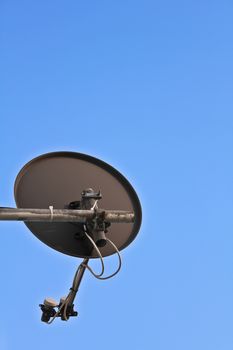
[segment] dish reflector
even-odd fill
[[[107,210],[119,210],[132,211],[136,214],[134,223],[112,223],[108,230],[106,236],[110,238],[120,250],[129,245],[137,235],[141,224],[141,208],[139,200],[136,193],[131,185],[122,174],[108,164],[96,158],[84,154],[72,152],[55,152],[42,155],[32,160],[23,167],[16,178],[14,190],[16,204],[18,208],[48,208],[52,206],[56,209],[63,209],[71,202],[80,200],[82,191],[88,188],[91,188],[96,191],[101,191],[102,198],[98,203],[99,208]],[[77,238],[78,224],[66,222],[25,222],[26,225],[34,235],[47,245],[56,250],[72,256],[84,258],[94,258],[98,256],[88,240]],[[111,255],[115,253],[113,247],[109,244],[100,249],[103,256]]]

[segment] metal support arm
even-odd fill
[[[88,258],[84,258],[82,263],[78,272],[78,274],[76,280],[76,290],[74,291],[73,298],[72,296],[69,300],[69,305],[72,306],[76,295],[77,293],[81,282],[85,271],[86,270],[86,266],[88,263],[89,259]]]

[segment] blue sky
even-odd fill
[[[69,150],[90,154],[112,164],[130,180],[139,195],[143,209],[143,225],[137,238],[123,253],[123,268],[118,276],[108,281],[97,281],[87,271],[75,305],[81,315],[67,323],[58,320],[50,327],[40,322],[40,312],[38,305],[47,296],[58,298],[66,293],[79,260],[59,253],[44,245],[33,236],[21,222],[1,222],[1,291],[0,348],[4,350],[53,348],[58,350],[74,346],[78,348],[154,350],[231,350],[233,345],[233,235],[232,211],[233,207],[233,105],[232,101],[233,89],[233,1],[170,1],[127,0],[111,1],[44,1],[11,1],[1,0],[0,5],[0,131],[1,156],[0,163],[0,202],[2,206],[15,206],[13,195],[14,180],[21,167],[33,157],[46,152],[61,150]],[[110,270],[115,267],[116,257],[106,258]],[[92,264],[97,269],[98,261]]]

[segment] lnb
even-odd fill
[[[42,311],[41,321],[48,323],[50,320],[50,319],[54,317],[56,313],[55,308],[56,307],[58,306],[58,303],[54,300],[51,298],[47,298],[44,300],[44,304],[41,304],[39,305]]]
[[[44,300],[44,304],[39,305],[42,311],[41,321],[46,323],[50,323],[50,320],[60,316],[61,320],[66,321],[70,318],[68,317],[78,316],[78,312],[74,310],[74,304],[68,304],[65,308],[66,302],[67,297],[64,297],[60,299],[60,303],[59,304],[54,300],[51,298],[47,298]],[[58,309],[56,311],[55,307],[56,308]]]

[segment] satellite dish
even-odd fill
[[[137,194],[131,185],[123,175],[111,166],[103,161],[88,155],[72,152],[56,152],[45,154],[33,159],[24,166],[18,174],[15,182],[14,191],[17,208],[10,208],[0,207],[0,220],[23,220],[32,233],[45,244],[58,251],[73,256],[83,258],[83,262],[79,265],[74,277],[73,283],[67,296],[63,297],[57,302],[51,298],[46,298],[40,306],[42,313],[41,321],[51,324],[57,316],[66,321],[71,317],[78,314],[74,309],[74,300],[78,290],[84,273],[87,268],[96,278],[102,280],[109,279],[117,274],[121,267],[121,260],[120,251],[129,245],[135,238],[140,228],[142,216],[141,207]],[[119,265],[115,272],[108,276],[104,276],[104,262],[103,257],[117,253],[119,260]],[[89,265],[89,259],[100,257],[102,269],[99,274],[95,273]]]
[[[19,173],[15,182],[14,191],[16,204],[18,208],[48,208],[52,206],[57,209],[63,209],[68,207],[70,203],[79,202],[82,192],[86,189],[90,188],[97,192],[100,190],[102,197],[97,204],[103,208],[111,210],[119,209],[127,211],[132,211],[136,214],[134,223],[113,223],[106,236],[110,238],[115,244],[120,251],[130,244],[136,236],[139,230],[141,223],[141,208],[139,200],[135,191],[126,178],[110,165],[98,159],[85,154],[70,152],[54,152],[45,154],[33,159],[24,166]],[[26,222],[27,226],[33,234],[43,242],[54,249],[63,253],[77,257],[86,258],[93,258],[98,256],[89,241],[78,234],[79,224],[64,222]],[[102,256],[112,255],[116,252],[110,244],[106,244],[101,251]]]

